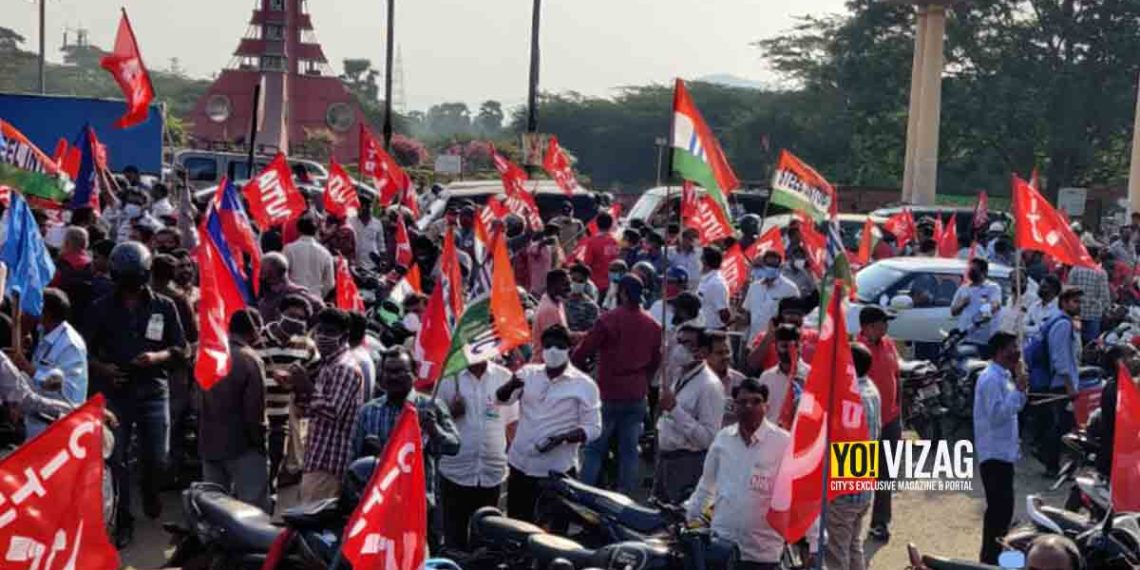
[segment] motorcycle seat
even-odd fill
[[[285,510],[282,517],[287,526],[300,530],[328,528],[341,525],[344,521],[344,515],[341,511],[338,500],[334,498],[298,505]]]
[[[1094,523],[1087,518],[1077,513],[1049,506],[1040,506],[1040,512],[1056,524],[1068,535],[1074,535],[1085,531],[1092,527]]]
[[[658,531],[667,527],[668,522],[660,511],[639,505],[625,495],[593,487],[571,478],[564,478],[560,482],[568,487],[574,493],[583,499],[583,504],[594,510],[615,520],[620,524],[636,532],[646,534]]]
[[[472,519],[470,532],[472,537],[477,537],[492,544],[508,545],[516,547],[521,547],[527,543],[528,538],[533,535],[546,534],[542,528],[528,522],[501,516],[492,515]]]
[[[221,529],[221,538],[227,549],[237,552],[251,552],[266,553],[282,529],[272,525],[270,516],[258,508],[240,501],[220,491],[214,490],[202,490],[193,497],[193,501],[201,515],[203,520]]]
[[[573,564],[575,568],[587,568],[593,566],[605,567],[604,560],[602,565],[597,564],[597,552],[569,539],[551,534],[537,534],[529,537],[527,541],[527,550],[539,563],[541,567],[545,567],[556,559],[561,558]]]

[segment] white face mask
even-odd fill
[[[677,367],[684,366],[693,361],[693,355],[687,346],[678,344],[672,347],[669,356],[669,361],[671,365]]]
[[[402,323],[407,330],[413,332],[419,332],[421,328],[421,321],[419,315],[416,313],[408,313],[403,319]]]
[[[566,364],[569,359],[569,350],[564,348],[548,347],[543,350],[543,358],[544,362],[548,368],[557,368]]]

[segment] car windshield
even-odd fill
[[[649,218],[657,208],[664,197],[646,192],[638,200],[630,210],[628,215],[629,219],[640,219],[645,220]]]
[[[876,303],[879,296],[904,275],[904,271],[877,263],[863,269],[856,274],[856,285],[857,297],[861,302]]]

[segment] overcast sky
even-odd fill
[[[670,81],[673,76],[693,78],[722,73],[770,83],[774,79],[751,42],[790,28],[796,15],[836,13],[843,9],[843,0],[543,0],[541,90],[559,92],[572,90],[591,95],[608,95],[617,86]],[[511,105],[522,104],[526,95],[531,0],[397,0],[396,41],[402,53],[407,109],[424,109],[438,102],[460,100],[473,104],[491,98]],[[148,67],[166,69],[174,57],[191,76],[209,77],[228,63],[240,37],[244,35],[255,0],[47,0],[48,59],[58,60],[64,29],[87,28],[92,42],[108,48],[113,41],[120,5],[127,7]],[[318,38],[337,74],[344,58],[370,58],[379,69],[384,61],[384,0],[313,0],[308,3]],[[0,26],[13,27],[28,39],[25,49],[38,49],[36,0],[0,0]]]

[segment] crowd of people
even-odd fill
[[[211,390],[200,390],[193,378],[199,292],[192,251],[197,239],[162,183],[149,186],[129,171],[117,206],[101,213],[76,209],[62,226],[43,219],[43,233],[58,266],[38,323],[4,315],[0,383],[4,401],[22,411],[22,433],[31,438],[57,413],[102,392],[117,420],[113,466],[119,498],[116,544],[125,548],[133,537],[132,481],[137,481],[146,518],[162,516],[161,491],[198,479],[222,484],[241,500],[272,513],[284,488],[298,485],[303,502],[337,497],[348,465],[356,458],[379,453],[406,402],[415,405],[424,434],[431,544],[464,550],[468,518],[480,507],[498,504],[504,491],[509,516],[534,521],[543,480],[557,473],[640,498],[648,494],[665,503],[684,504],[690,520],[703,522],[741,547],[744,568],[776,569],[786,544],[763,516],[820,334],[804,317],[820,304],[819,284],[797,223],[785,228],[783,252],[771,248],[756,256],[743,289],[731,290],[722,271],[725,250],[735,242],[747,247],[759,233],[746,231],[725,243],[701,245],[697,229],[632,223],[619,234],[610,214],[599,213],[591,236],[568,200],[561,214],[535,232],[513,214],[502,222],[518,285],[538,298],[531,325],[532,342],[507,359],[476,363],[424,393],[414,388],[421,366],[409,343],[379,346],[365,314],[335,308],[335,255],[343,255],[356,270],[380,275],[379,299],[410,269],[396,265],[396,220],[408,214],[400,207],[378,208],[363,195],[359,212],[342,217],[322,213],[315,203],[294,222],[263,232],[256,304],[234,313],[228,325],[233,367]],[[992,360],[978,382],[974,408],[975,438],[987,505],[980,558],[993,564],[1014,512],[1013,470],[1021,449],[1018,419],[1031,392],[1077,395],[1082,342],[1095,338],[1111,302],[1132,298],[1140,215],[1106,244],[1086,244],[1106,270],[1053,267],[1038,254],[1025,252],[1009,292],[989,277],[990,263],[1018,264],[1005,227],[993,226],[966,255],[970,271],[952,299],[951,312]],[[860,311],[852,356],[872,439],[892,441],[903,438],[899,352],[888,332],[891,310],[869,305]],[[833,569],[865,568],[864,540],[890,541],[892,520],[891,492],[867,492],[838,498],[829,509],[826,546],[809,531],[809,548]],[[423,270],[425,294],[436,280],[443,236],[453,230],[465,281],[476,280],[475,203],[450,202],[439,220],[420,229],[406,218],[414,261]],[[1060,435],[1072,426],[1068,398],[1033,408],[1033,449],[1048,475],[1058,470]],[[887,232],[873,257],[933,255],[929,223],[920,219],[917,238],[902,246]],[[427,296],[411,293],[402,300],[402,325],[413,334],[421,329]],[[1033,343],[1046,345],[1044,361],[1022,362],[1022,351]],[[447,198],[435,188],[422,194],[424,205]],[[914,297],[931,292],[914,283]]]

